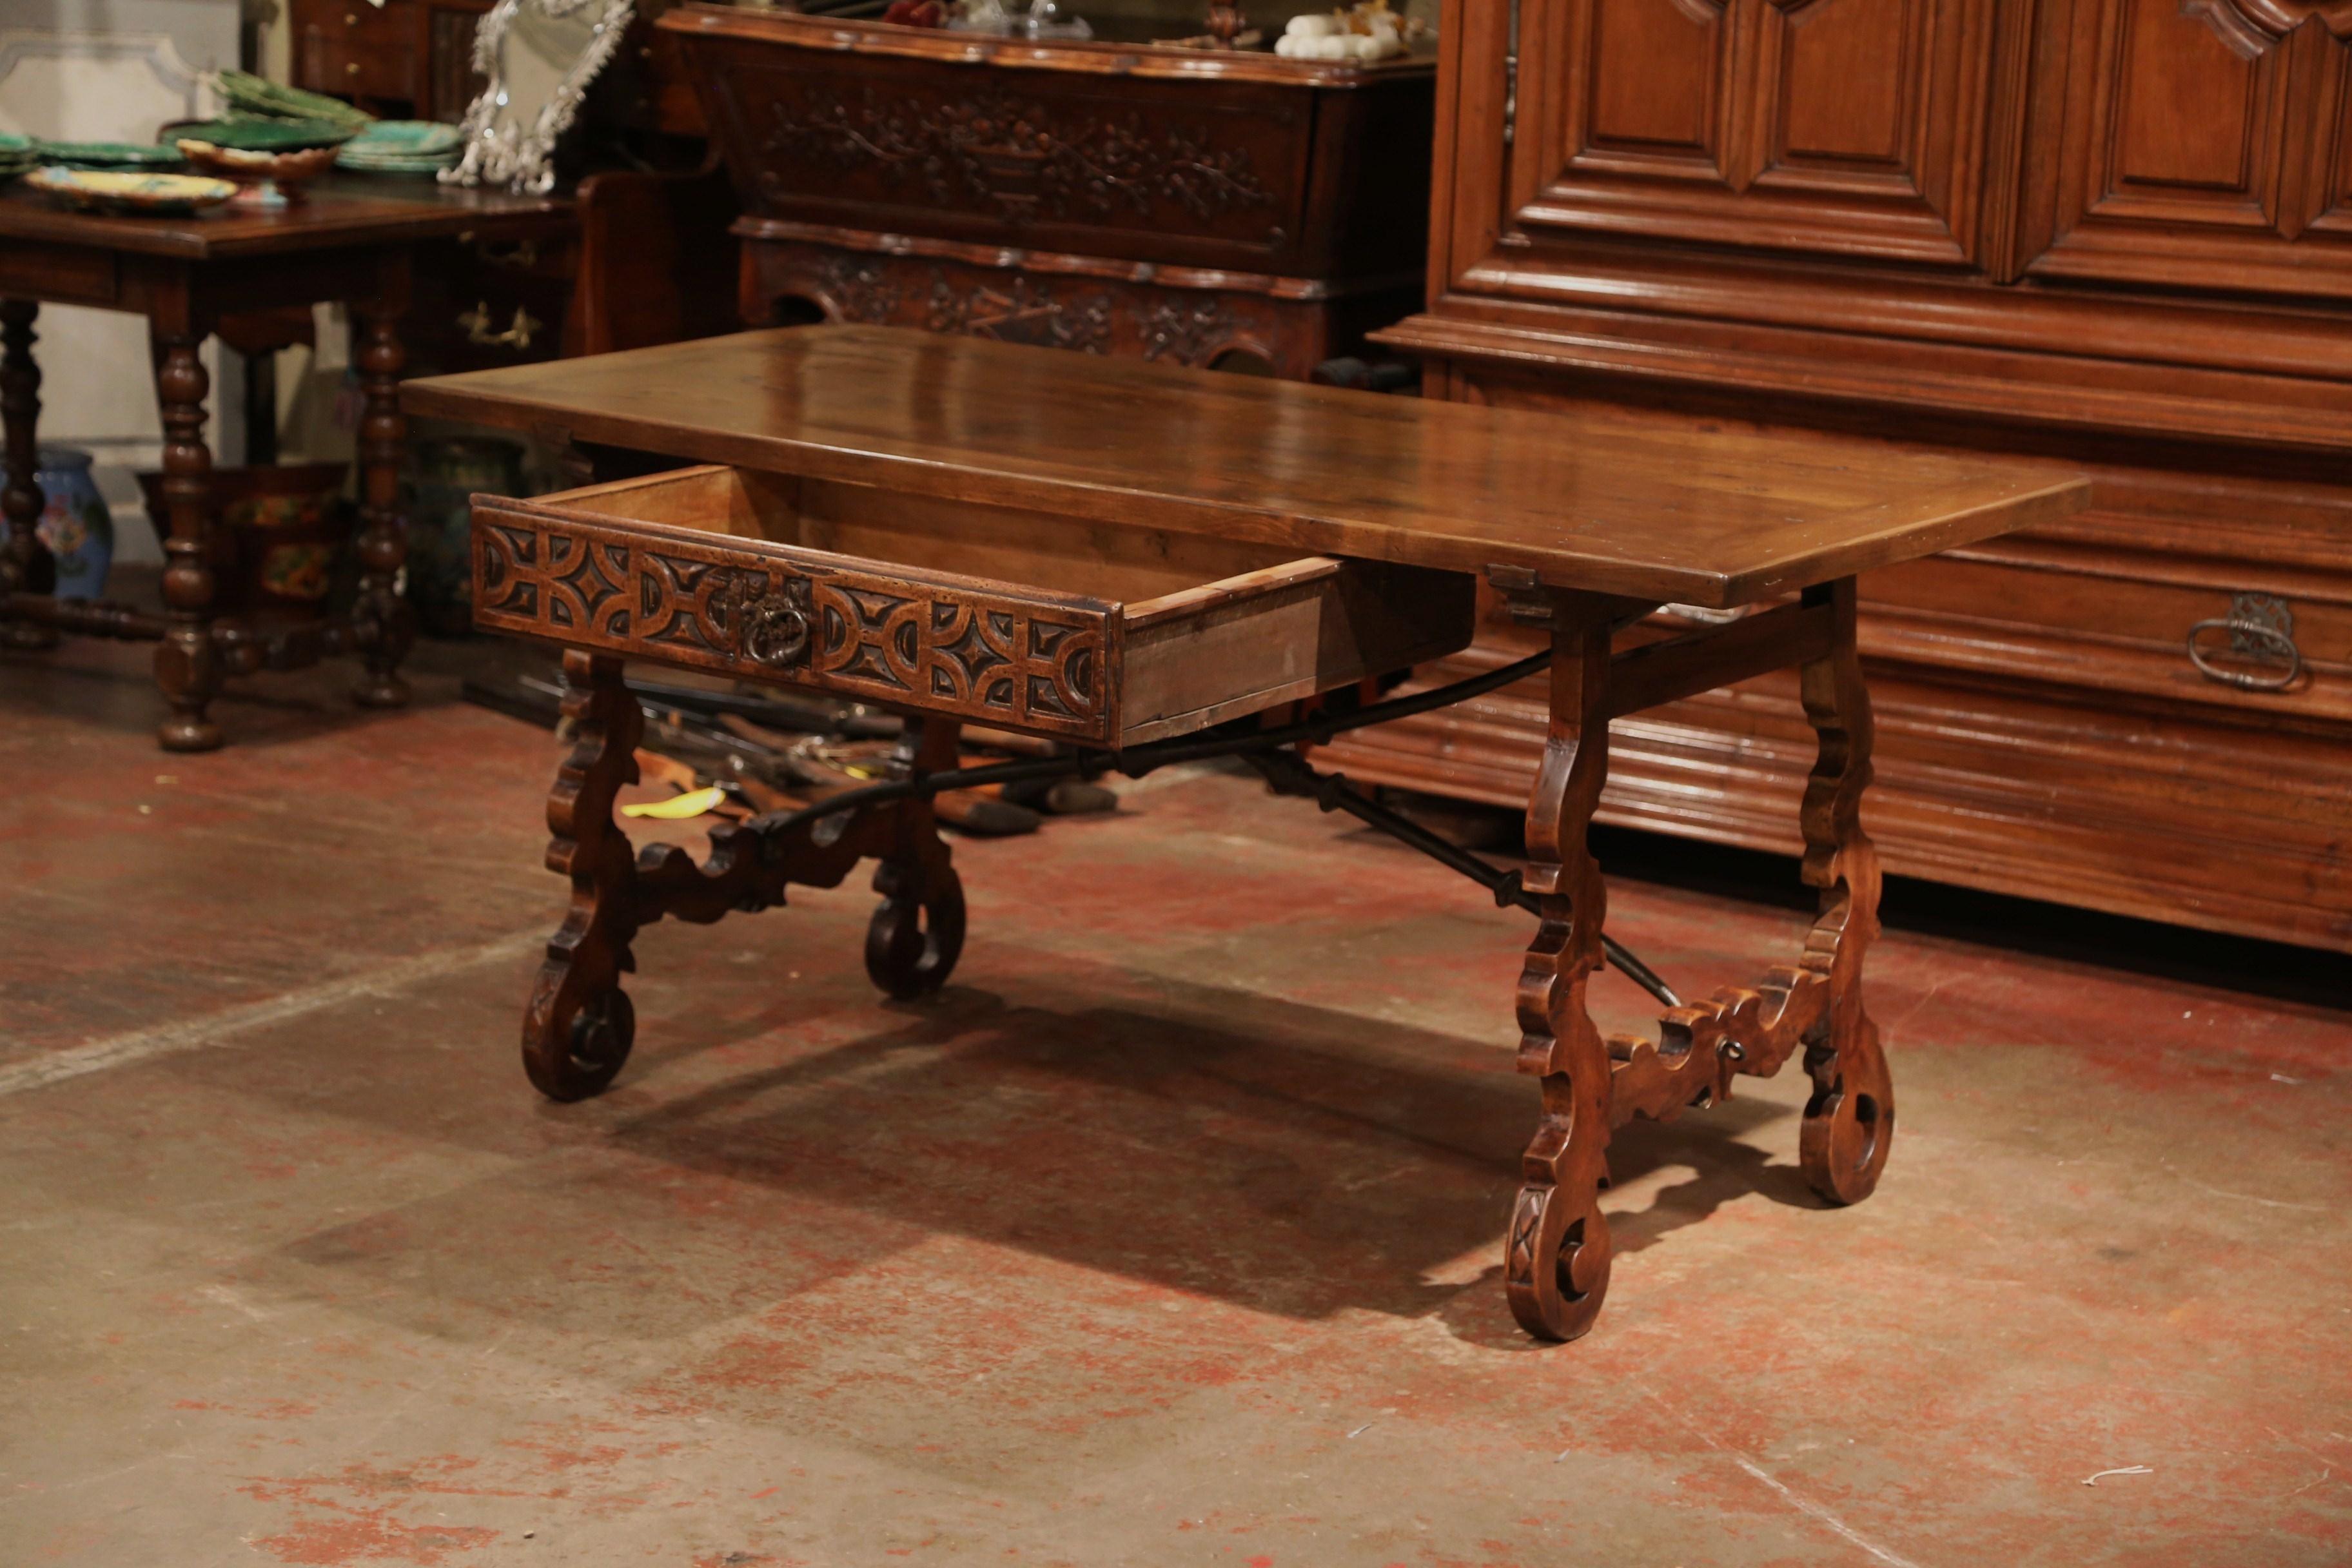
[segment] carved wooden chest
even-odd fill
[[[1427,58],[1344,64],[1097,40],[1034,42],[688,4],[660,22],[689,62],[744,206],[741,312],[754,325],[822,320],[890,324],[1205,366],[1245,355],[1296,378],[1417,305],[1424,259],[1434,71]]]

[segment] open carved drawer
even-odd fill
[[[780,682],[1018,731],[1115,747],[1172,736],[1462,649],[1474,635],[1474,580],[1465,574],[1361,561],[1296,556],[1283,549],[830,481],[704,466],[526,500],[473,499],[474,605],[478,626],[601,651]]]

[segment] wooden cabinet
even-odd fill
[[[373,110],[455,121],[479,87],[471,64],[473,28],[492,0],[291,0],[292,79],[298,87],[354,100]]]
[[[293,83],[308,89],[351,99],[381,114],[457,121],[486,82],[473,63],[475,28],[494,0],[291,0]],[[706,130],[689,81],[677,60],[674,46],[656,35],[651,23],[676,0],[637,0],[624,44],[591,88],[589,115],[597,124],[675,136],[702,137]]]
[[[294,33],[294,69],[297,79],[321,90],[358,99],[404,99],[411,97],[419,62],[416,34],[406,11],[379,7],[365,0],[296,0]]]
[[[559,163],[576,222],[566,234],[541,227],[527,240],[488,233],[436,242],[420,256],[406,335],[414,371],[462,371],[632,348],[732,330],[735,254],[726,230],[737,212],[729,181],[711,164],[698,105],[673,44],[651,29],[667,0],[637,0],[630,34],[592,87],[580,123]],[[493,0],[293,0],[294,85],[355,100],[377,113],[457,121],[484,84],[473,65],[474,28]]]
[[[1148,37],[1028,41],[726,6],[679,5],[658,28],[691,65],[744,208],[743,317],[752,323],[811,319],[888,323],[1199,365],[1246,356],[1295,379],[1410,311],[1419,296],[1425,240],[1433,69],[1426,58],[1344,63],[1150,45]]]
[[[1444,12],[1429,305],[1383,338],[1424,358],[1428,395],[1524,406],[1652,411],[2036,455],[2092,475],[2094,506],[2069,522],[1864,577],[1862,642],[1881,717],[1874,827],[1894,871],[2205,927],[2352,951],[2352,5],[2315,0],[1520,0],[1515,8],[1456,0]],[[1811,757],[1794,689],[1768,680],[1700,697],[1624,727],[1604,818],[1771,850]],[[1541,705],[1507,691],[1470,710],[1352,738],[1335,760],[1353,776],[1517,804],[1541,742]],[[1496,618],[1480,647],[1429,673],[1435,679],[1502,658],[1527,637]]]

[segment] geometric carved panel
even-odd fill
[[[2031,272],[2147,283],[2173,281],[2188,269],[2239,287],[2342,296],[2352,293],[2352,226],[2343,216],[2352,132],[2347,89],[2352,87],[2352,6],[2342,0],[2079,0],[2063,51],[2037,66],[2045,88],[2064,102],[2063,142],[2048,202],[2027,239]]]
[[[536,506],[482,499],[473,511],[474,618],[478,626],[573,647],[834,691],[859,699],[1084,741],[1106,742],[1112,733],[1115,610],[1107,604],[908,571],[885,574],[826,552],[551,516]]]
[[[1521,0],[1519,102],[1510,226],[1538,245],[1549,232],[1602,231],[1758,247],[1812,249],[1950,266],[1972,261],[1979,247],[1998,0]]]

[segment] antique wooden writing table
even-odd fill
[[[413,255],[420,244],[466,232],[523,239],[570,225],[568,205],[552,198],[455,190],[379,176],[340,176],[320,183],[302,203],[268,213],[226,206],[187,216],[114,216],[67,211],[23,186],[0,193],[0,419],[5,422],[5,478],[0,491],[0,646],[29,649],[53,646],[60,632],[159,641],[155,676],[169,710],[158,731],[164,749],[188,752],[218,747],[223,736],[206,710],[226,674],[312,663],[323,649],[356,648],[366,668],[353,697],[367,706],[395,706],[406,699],[397,668],[415,633],[396,584],[406,550],[396,503],[404,428],[393,392],[405,360],[397,327],[408,302]],[[365,401],[360,433],[362,588],[348,625],[268,634],[234,619],[215,617],[210,452],[204,437],[209,378],[197,351],[226,315],[324,301],[346,301],[354,311],[353,355]],[[148,317],[163,434],[162,489],[169,511],[162,616],[128,605],[51,598],[55,565],[35,531],[44,503],[36,484],[40,373],[32,353],[38,307],[42,301],[134,311]]]
[[[1791,444],[1707,426],[1588,447],[1573,420],[1171,369],[874,327],[761,331],[571,362],[410,383],[401,395],[412,412],[562,434],[638,474],[530,501],[475,499],[477,621],[562,644],[574,743],[550,797],[551,867],[572,879],[572,901],[528,1005],[523,1057],[533,1083],[560,1100],[600,1092],[630,1050],[634,1013],[619,984],[636,931],[667,915],[698,922],[782,903],[789,883],[835,887],[865,858],[879,861],[866,963],[877,984],[904,997],[940,986],[961,951],[964,903],[929,804],[936,789],[1057,770],[1139,773],[1181,758],[1241,753],[1281,787],[1377,822],[1389,814],[1288,749],[1406,706],[1420,709],[1549,667],[1551,727],[1527,819],[1528,869],[1507,874],[1409,827],[1405,837],[1538,917],[1517,991],[1520,1068],[1540,1079],[1541,1112],[1505,1243],[1508,1299],[1528,1331],[1572,1339],[1599,1311],[1612,1256],[1599,1199],[1612,1126],[1713,1104],[1740,1074],[1771,1075],[1801,1045],[1814,1086],[1800,1139],[1803,1170],[1825,1198],[1851,1204],[1872,1191],[1891,1144],[1895,1100],[1860,981],[1879,890],[1875,858],[1858,816],[1869,776],[1871,718],[1853,640],[1854,573],[2069,513],[2087,487],[2070,475],[1862,442]],[[1689,1005],[1630,965],[1668,1005],[1658,1040],[1600,1035],[1584,999],[1606,951],[1603,884],[1585,838],[1605,778],[1610,720],[1768,669],[1797,665],[1821,752],[1801,806],[1805,879],[1821,890],[1820,913],[1797,963]],[[611,815],[643,721],[621,676],[625,656],[776,681],[888,705],[908,714],[911,776],[714,832],[707,861],[661,845],[635,857]],[[1351,712],[1344,700],[1274,729],[1234,723],[1465,645],[1480,574],[1551,634],[1548,653],[1446,691]],[[954,772],[955,723],[967,719],[1070,742],[1076,755]],[[1717,611],[1686,635],[1621,647],[1619,631],[1669,603]],[[644,473],[644,455],[710,466]]]

